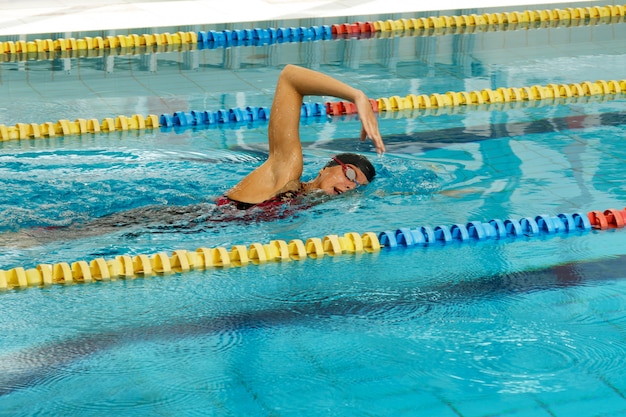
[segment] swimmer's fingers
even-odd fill
[[[362,99],[357,101],[356,103],[359,116],[362,126],[360,138],[363,142],[368,136],[373,142],[379,154],[385,151],[385,147],[379,130],[377,119],[368,98],[364,94]]]
[[[361,130],[360,140],[363,141],[369,137],[374,144],[378,153],[382,153],[386,151],[385,146],[377,126],[375,130],[367,130],[364,125]]]

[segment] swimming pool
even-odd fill
[[[612,229],[414,247],[287,262],[275,262],[82,285],[57,285],[2,292],[0,408],[5,414],[132,415],[285,415],[406,414],[482,416],[489,415],[626,415],[624,364],[625,231]],[[1,142],[0,174],[7,191],[0,201],[4,249],[0,255],[2,268],[125,255],[317,237],[327,235],[522,217],[623,207],[626,193],[622,181],[625,99],[620,94],[593,98],[434,110],[381,112],[379,123],[390,152],[374,162],[380,175],[371,186],[280,220],[266,222],[210,221],[211,203],[265,157],[265,121],[77,135]],[[624,78],[623,23],[419,36],[379,36],[139,54],[117,54],[2,63],[2,96],[12,100],[1,116],[5,124],[85,118],[269,105],[277,73],[287,61],[320,69],[363,88],[372,98]],[[357,144],[358,121],[349,114],[339,117],[311,117],[303,121],[305,176],[312,176],[336,152],[354,150],[374,156],[369,144]],[[285,22],[285,27],[321,22]]]

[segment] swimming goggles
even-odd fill
[[[331,158],[336,162],[342,167],[344,174],[348,180],[349,180],[355,183],[355,188],[358,188],[360,185],[358,181],[356,180],[357,176],[357,175],[356,171],[352,168],[345,164],[336,157]]]

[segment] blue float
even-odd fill
[[[228,30],[224,30],[221,32],[223,35],[225,44],[227,45],[231,44],[233,40],[232,37],[232,31]]]
[[[422,234],[424,237],[426,245],[427,244],[431,244],[435,242],[435,236],[434,232],[432,228],[428,226],[422,226],[418,229]]]
[[[413,229],[415,230],[411,230],[413,241],[415,245],[424,245],[426,244],[426,240],[424,234],[418,229]]]
[[[206,45],[208,42],[208,33],[205,31],[199,31],[197,34],[197,43],[202,45]]]
[[[275,41],[277,38],[277,29],[275,28],[268,28],[267,31],[270,41]]]
[[[189,114],[185,112],[175,112],[172,119],[174,126],[180,126],[184,127],[187,126],[192,125],[192,119],[191,114]]]
[[[415,243],[413,239],[413,235],[411,232],[410,228],[401,228],[396,231],[396,239],[397,243],[408,247],[409,246],[413,246]]]
[[[270,116],[270,109],[265,108],[263,107],[259,107],[258,116],[259,116],[259,120],[269,120]]]
[[[447,226],[443,225],[439,225],[434,228],[435,241],[445,242],[443,243],[449,242],[452,240],[452,236],[450,230]]]
[[[466,224],[457,223],[450,226],[444,225],[438,225],[434,229],[427,226],[419,226],[414,229],[408,228],[399,228],[394,234],[390,231],[382,232],[379,236],[379,240],[382,246],[393,248],[401,246],[431,245],[437,243],[446,243],[454,241],[463,242],[493,240],[497,240],[509,237],[513,238],[524,237],[530,238],[576,231],[587,231],[591,229],[591,223],[587,215],[576,213],[572,214],[562,213],[555,216],[542,214],[535,217],[525,217],[518,220],[514,219],[508,219],[504,221],[497,219],[493,219],[486,223],[478,221],[471,221]]]
[[[207,38],[209,43],[213,43],[217,46],[225,45],[226,43],[226,37],[224,33],[222,32],[213,31],[209,31],[208,33],[207,31]]]
[[[565,226],[565,231],[571,231],[576,229],[576,223],[574,220],[573,216],[571,214],[563,213],[562,213],[557,216],[564,224]]]
[[[254,29],[253,30],[253,39],[257,40],[258,41],[269,41],[271,37],[270,36],[269,30],[266,29],[256,28]]]
[[[523,217],[525,218],[520,219],[519,223],[522,231],[524,235],[529,236],[537,235],[539,232],[539,228],[536,222],[533,218],[527,217]]]
[[[323,35],[323,29],[319,26],[313,25],[310,29],[313,35],[313,39],[322,39]]]
[[[499,219],[493,219],[488,222],[488,224],[490,227],[489,232],[490,230],[490,237],[498,238],[505,238],[507,235],[507,229],[503,221]]]
[[[469,237],[478,240],[482,240],[486,239],[487,235],[484,227],[482,223],[477,221],[472,221],[467,223],[466,228],[468,232]]]
[[[208,119],[208,112],[204,111],[202,111],[192,110],[190,114],[193,120],[194,125],[203,125],[208,124],[207,117]]]
[[[520,224],[519,221],[512,219],[508,219],[504,221],[504,223],[506,230],[507,235],[515,236],[515,237],[524,235],[523,234],[522,229]]]
[[[453,239],[463,241],[463,242],[469,240],[469,233],[465,225],[459,224],[455,224],[450,227],[450,231],[452,238]]]
[[[549,234],[554,234],[565,228],[559,218],[553,218],[547,215],[538,215],[534,219],[538,227],[538,229]]]
[[[574,213],[572,216],[574,220],[576,227],[576,228],[584,230],[590,230],[591,229],[591,225],[588,216],[585,214],[578,213]]]
[[[324,40],[333,40],[332,26],[328,25],[314,25],[309,27],[265,28],[224,30],[220,31],[213,30],[197,32],[197,44],[200,49],[209,48],[235,46],[250,45],[259,45],[271,43],[279,43],[297,41]]]
[[[173,125],[173,120],[171,115],[167,114],[161,114],[159,118],[159,124],[163,127],[172,127]]]
[[[278,28],[276,32],[276,39],[283,40],[289,40],[293,39],[293,28]]]
[[[241,122],[249,120],[246,116],[246,114],[242,109],[236,108],[230,108],[228,112],[228,120],[232,122],[236,122],[241,123]]]
[[[217,123],[225,123],[230,121],[230,112],[226,110],[222,109],[218,109],[215,113]]]
[[[326,107],[324,103],[316,102],[317,103],[313,103],[313,111],[312,116],[317,116],[315,117],[322,116],[326,116]]]
[[[394,233],[390,231],[386,231],[379,233],[379,234],[378,238],[381,245],[384,246],[391,248],[396,248],[397,246],[397,242],[396,237]]]

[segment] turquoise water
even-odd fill
[[[502,415],[626,415],[624,355],[626,348],[626,236],[623,229],[381,251],[376,254],[348,255],[90,284],[11,290],[0,294],[0,415],[396,415],[477,416]],[[617,98],[506,109],[469,109],[451,114],[381,113],[379,121],[389,152],[380,158],[357,139],[359,124],[353,117],[308,119],[302,125],[306,179],[314,176],[332,154],[353,149],[371,156],[379,173],[372,185],[277,221],[234,221],[215,214],[212,202],[265,157],[266,123],[227,125],[205,129],[161,130],[91,135],[0,143],[0,219],[2,268],[130,254],[243,244],[412,227],[625,207],[626,195],[623,180],[626,99]],[[321,69],[362,87],[373,97],[604,79],[624,79],[623,24],[420,38],[404,37],[272,45],[260,51],[248,48],[155,54],[157,72],[140,66],[147,57],[115,56],[109,73],[104,58],[2,64],[0,93],[14,101],[0,112],[4,124],[204,109],[270,104],[273,82],[284,60]]]

